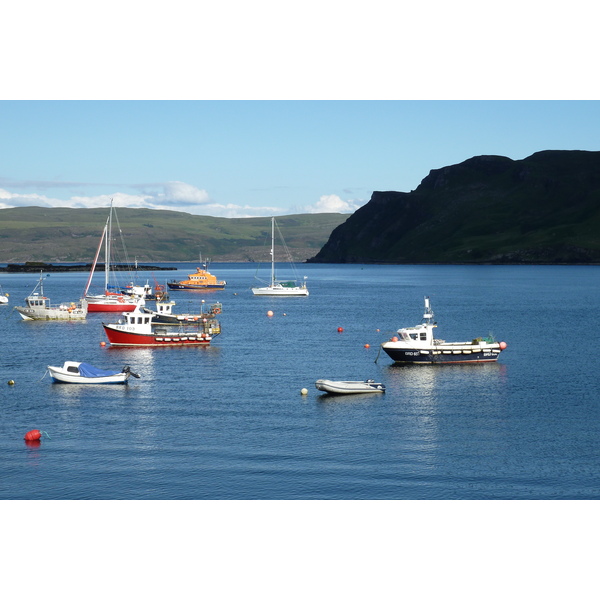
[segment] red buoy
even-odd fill
[[[341,333],[342,332],[345,330],[341,327],[338,327],[337,331]]]
[[[24,439],[27,441],[31,441],[40,440],[42,433],[40,430],[36,429],[30,431],[25,434]]]

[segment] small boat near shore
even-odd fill
[[[425,297],[425,308],[422,323],[413,327],[399,328],[396,336],[392,337],[389,341],[382,343],[381,347],[395,363],[428,364],[467,363],[496,362],[500,354],[508,345],[504,342],[496,342],[491,336],[486,338],[480,337],[464,342],[447,342],[443,340],[434,338],[433,329],[438,326],[433,320],[434,314],[431,308],[429,297]]]
[[[164,325],[154,323],[153,316],[142,311],[139,306],[132,312],[124,312],[121,319],[116,323],[103,324],[104,331],[109,341],[112,346],[144,346],[148,347],[169,346],[208,346],[214,337],[220,333],[220,325],[209,320],[198,321],[195,327],[180,327],[179,331],[174,332]]]
[[[131,371],[130,367],[126,366],[120,371],[103,370],[84,362],[69,361],[65,361],[62,367],[47,366],[47,370],[55,383],[90,384],[126,384],[130,376],[139,378],[139,375]]]
[[[320,379],[315,382],[316,389],[332,394],[343,394],[374,393],[385,393],[385,385],[374,380],[370,379],[362,381],[336,381],[324,379]]]
[[[9,300],[9,295],[8,293],[4,293],[1,287],[0,288],[0,305],[3,304],[8,304]]]
[[[226,285],[226,281],[222,280],[217,280],[217,277],[208,271],[209,262],[208,258],[202,265],[202,267],[197,267],[195,273],[189,275],[187,280],[173,280],[166,282],[170,290],[218,290],[224,289]]]
[[[33,291],[25,299],[25,306],[14,306],[24,321],[41,320],[59,320],[64,321],[85,320],[88,312],[87,303],[85,300],[77,302],[66,302],[56,305],[52,305],[49,298],[44,295],[43,283],[44,279],[43,272],[40,272],[40,278]]]

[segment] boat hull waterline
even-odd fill
[[[190,333],[160,333],[137,333],[124,331],[111,324],[103,324],[104,330],[111,345],[116,346],[204,346],[208,346],[213,338],[210,335],[202,333],[198,334]]]
[[[88,306],[88,312],[117,312],[132,311],[137,307],[137,302],[132,302],[130,298],[125,299],[124,297],[116,298],[111,298],[108,296],[101,296],[97,298],[91,296],[87,296],[86,299]]]
[[[303,287],[286,288],[286,287],[274,285],[261,288],[252,288],[253,295],[276,296],[308,296],[309,294],[308,289]]]

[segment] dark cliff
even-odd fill
[[[498,156],[477,156],[459,164],[431,171],[413,192],[374,192],[370,201],[331,233],[329,240],[310,262],[351,263],[600,263],[600,152],[574,151],[542,151],[520,161]]]

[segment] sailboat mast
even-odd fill
[[[106,238],[105,267],[105,293],[108,293],[109,276],[110,264],[110,260],[112,229],[112,221],[113,201],[111,198],[111,203],[108,222],[108,230]]]
[[[97,250],[87,282],[85,288],[83,295],[84,299],[87,294],[95,271],[96,266],[99,256],[103,242],[106,235],[108,224],[108,218],[104,228],[102,234]]]
[[[271,286],[274,286],[275,282],[275,267],[274,250],[275,228],[275,220],[272,216],[272,233],[271,256],[271,263],[272,261],[271,270]]]

